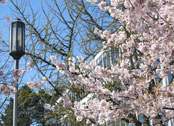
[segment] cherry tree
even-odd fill
[[[66,65],[58,61],[55,56],[51,56],[51,59],[54,64],[61,73],[66,75],[71,84],[81,89],[85,92],[94,94],[94,97],[89,100],[85,105],[78,101],[72,103],[69,98],[66,97],[64,101],[65,107],[73,110],[77,120],[81,121],[85,118],[87,123],[95,125],[101,125],[108,121],[118,121],[123,120],[135,123],[137,125],[139,125],[137,117],[141,114],[143,114],[145,118],[150,118],[152,121],[158,118],[160,121],[155,124],[165,125],[169,120],[174,118],[174,82],[164,84],[164,80],[168,77],[169,74],[173,75],[174,69],[174,43],[173,41],[174,31],[173,27],[174,17],[173,13],[174,9],[174,2],[171,0],[112,0],[108,1],[102,0],[88,0],[89,2],[94,3],[103,10],[109,13],[111,17],[119,20],[120,26],[116,32],[112,32],[105,30],[103,31],[96,28],[94,32],[106,41],[103,42],[103,49],[111,47],[119,48],[121,56],[115,60],[119,61],[112,65],[110,69],[96,66],[95,62],[85,62],[82,57],[77,57],[78,65],[73,57],[69,59],[69,68],[67,69]],[[120,82],[118,87],[116,88],[107,88],[107,84],[116,85],[117,80]],[[117,88],[119,92],[116,93]]]

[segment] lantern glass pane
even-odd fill
[[[18,41],[17,39],[18,45],[18,51],[22,51],[22,29],[21,24],[18,24],[18,33],[17,37]]]
[[[14,24],[16,23],[12,24],[12,44],[11,42],[12,46],[12,51],[16,51],[16,24]]]
[[[23,34],[22,38],[23,42],[22,47],[23,51],[25,51],[25,25],[23,25],[22,28],[22,36]]]

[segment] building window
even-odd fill
[[[110,58],[111,60],[110,52],[108,51],[106,56],[107,58],[107,68],[110,68],[111,66],[111,62]]]
[[[108,67],[107,66],[107,57],[105,53],[104,55],[104,59],[103,57],[104,64],[104,68]]]
[[[116,61],[114,49],[112,46],[111,51],[111,55],[112,63],[115,63]]]
[[[97,66],[102,66],[102,54],[97,60]]]
[[[120,54],[119,53],[119,49],[117,48],[112,47],[111,50],[111,57],[113,65],[115,62],[116,64],[116,58],[119,58]]]
[[[119,49],[117,48],[115,48],[115,52],[116,58],[119,58],[120,54],[119,53]]]
[[[168,84],[172,83],[173,79],[173,74],[170,73],[172,72],[169,72],[168,77]]]

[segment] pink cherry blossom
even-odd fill
[[[7,4],[7,0],[0,0],[1,3],[5,5]]]
[[[7,21],[7,23],[10,19],[11,21],[11,17],[6,16],[5,18],[4,16],[5,21]]]
[[[70,58],[68,64],[70,69],[67,69],[65,64],[57,60],[55,56],[50,57],[52,61],[59,71],[66,75],[70,83],[76,85],[77,88],[84,89],[85,92],[94,95],[87,96],[80,101],[76,101],[73,105],[69,98],[65,97],[64,102],[64,107],[72,109],[78,121],[82,121],[84,118],[88,119],[88,123],[91,123],[90,119],[96,120],[96,124],[101,124],[101,125],[109,120],[119,121],[126,118],[127,120],[130,114],[136,115],[141,114],[147,117],[153,119],[157,118],[158,115],[165,112],[164,121],[173,118],[173,110],[165,110],[165,108],[174,109],[174,85],[172,81],[169,85],[168,82],[168,77],[169,73],[174,74],[174,68],[173,64],[174,54],[174,41],[173,43],[174,34],[173,21],[174,23],[173,13],[174,9],[172,0],[164,1],[166,0],[156,0],[152,1],[148,0],[112,0],[109,2],[102,0],[88,0],[89,2],[96,3],[98,7],[108,13],[117,20],[119,20],[120,26],[114,33],[107,30],[94,29],[94,33],[107,40],[103,42],[103,50],[110,48],[110,47],[119,48],[120,57],[117,60],[117,64],[112,64],[110,69],[99,66],[96,66],[94,62],[87,63],[81,58],[77,58],[79,64],[76,64],[75,58]],[[110,84],[111,88],[106,88]]]

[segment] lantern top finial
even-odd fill
[[[22,22],[23,23],[20,18],[17,18],[12,21],[14,22]]]

